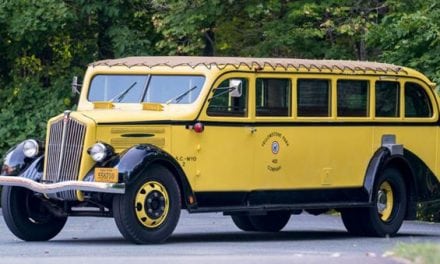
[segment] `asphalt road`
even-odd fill
[[[172,237],[163,245],[133,245],[125,241],[119,233],[113,219],[101,218],[70,218],[62,232],[52,240],[47,242],[23,242],[14,237],[7,228],[1,216],[0,219],[0,263],[42,263],[47,264],[92,263],[96,264],[105,263],[150,263],[157,261],[164,263],[253,263],[356,263],[399,263],[396,259],[388,257],[390,251],[398,243],[406,243],[429,242],[440,243],[440,225],[421,222],[405,222],[397,237],[389,238],[359,238],[348,235],[339,217],[326,215],[316,216],[305,214],[293,216],[281,233],[251,233],[238,230],[229,217],[214,213],[191,215],[183,211],[180,221]]]

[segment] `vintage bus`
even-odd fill
[[[318,214],[334,209],[340,212],[346,229],[354,235],[387,236],[396,234],[405,219],[415,219],[417,203],[440,200],[439,98],[435,91],[435,84],[419,72],[408,68],[376,62],[257,58],[199,57],[130,57],[99,61],[90,64],[84,78],[76,111],[66,111],[48,121],[46,139],[29,139],[17,145],[5,155],[0,178],[0,185],[4,185],[1,200],[4,219],[11,232],[24,241],[50,240],[60,232],[69,216],[98,216],[113,217],[122,235],[129,241],[140,244],[164,242],[177,226],[181,208],[191,213],[220,212],[231,217],[236,226],[245,231],[278,232],[285,226],[291,216],[303,212]]]

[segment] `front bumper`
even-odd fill
[[[30,179],[17,176],[4,176],[0,175],[0,185],[7,186],[14,186],[23,187],[39,193],[48,194],[55,193],[63,191],[72,190],[76,190],[93,192],[108,193],[121,194],[125,193],[125,183],[110,183],[96,182],[74,181],[68,181],[53,183],[40,183]]]

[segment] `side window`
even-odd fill
[[[326,117],[331,116],[331,97],[330,80],[304,79],[298,79],[297,84],[297,115],[300,117]]]
[[[350,80],[338,80],[337,85],[337,115],[340,117],[367,117],[369,113],[368,109],[369,89],[369,85],[368,81]]]
[[[400,85],[398,82],[384,81],[377,81],[375,84],[375,99],[376,97],[375,106],[376,117],[400,117]]]
[[[405,117],[432,117],[432,109],[429,98],[424,89],[419,85],[415,83],[407,82],[409,83],[405,83]]]
[[[228,79],[222,82],[218,87],[214,88],[214,95],[210,99],[207,111],[207,115],[212,116],[227,116],[244,117],[248,116],[247,109],[248,80],[243,78],[235,78],[231,79]],[[231,81],[236,81],[237,80],[241,80],[240,94],[232,93],[231,85]]]
[[[290,98],[291,90],[290,79],[278,79],[258,78],[256,81],[256,116],[290,116],[291,103]]]

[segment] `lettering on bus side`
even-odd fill
[[[187,163],[197,162],[195,161],[197,161],[197,157],[195,156],[175,156],[175,160],[179,162],[183,168],[184,167],[185,167]]]
[[[286,136],[279,132],[275,131],[268,134],[263,140],[261,144],[262,147],[271,151],[272,155],[271,159],[266,167],[268,171],[272,172],[276,172],[282,170],[282,166],[279,161],[278,156],[282,150],[284,148],[289,146],[290,145],[288,140]]]

